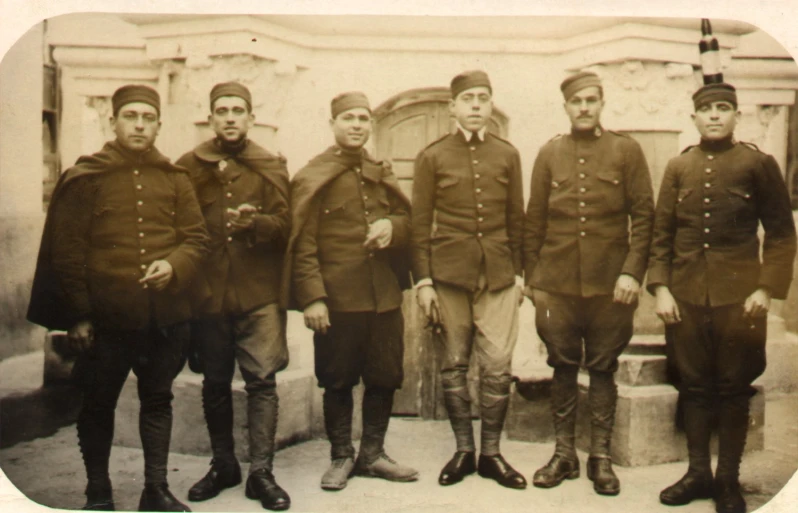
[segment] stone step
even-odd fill
[[[638,386],[659,385],[667,384],[667,361],[665,355],[633,354],[622,354],[619,358],[619,367],[615,374],[616,382],[620,385]]]
[[[631,386],[621,384],[618,388],[619,395],[612,444],[612,456],[615,463],[625,466],[641,466],[686,460],[687,455],[685,434],[676,429],[675,422],[676,407],[678,392],[670,385]],[[529,380],[517,382],[512,393],[509,412],[505,425],[509,439],[541,443],[554,443],[554,433],[550,408],[550,379]],[[764,387],[758,386],[756,395],[751,399],[751,418],[745,451],[756,451],[764,448],[764,430],[765,400]],[[576,433],[579,450],[590,451],[590,419],[587,400],[588,376],[580,374]],[[713,438],[713,452],[717,443]]]
[[[277,374],[277,388],[279,400],[278,428],[276,438],[277,449],[311,439],[325,437],[323,420],[322,391],[313,375],[301,370],[281,372]],[[191,372],[186,367],[177,378],[173,386],[173,426],[170,452],[211,456],[211,448],[202,408],[202,376]],[[135,376],[131,373],[122,391],[116,412],[115,434],[114,445],[137,448],[142,447],[138,430],[139,405]],[[247,400],[243,380],[235,379],[233,383],[234,427],[234,437],[237,457],[244,462],[248,461]],[[353,418],[353,437],[359,438],[361,430],[361,414],[359,406],[363,392],[362,385],[355,388],[354,397],[356,406]]]
[[[624,351],[624,354],[655,355],[665,355],[665,339],[663,334],[634,334],[628,346]]]

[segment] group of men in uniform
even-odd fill
[[[330,125],[335,142],[289,179],[284,158],[268,152],[246,136],[254,121],[250,91],[233,81],[211,89],[209,123],[217,135],[171,164],[153,145],[161,124],[158,92],[143,86],[124,86],[114,93],[112,122],[117,139],[64,172],[55,191],[43,235],[29,318],[51,329],[63,329],[79,354],[74,372],[85,393],[77,429],[88,478],[86,510],[115,509],[108,469],[116,401],[131,368],[138,377],[145,482],[140,511],[190,511],[169,492],[166,475],[172,417],[170,385],[190,354],[191,367],[204,373],[202,401],[213,454],[210,471],[188,492],[189,501],[204,501],[243,481],[234,448],[231,384],[236,360],[246,384],[250,466],[244,493],[272,511],[290,508],[290,499],[272,475],[278,407],[275,374],[287,365],[285,310],[300,309],[314,335],[315,373],[323,393],[324,424],[331,448],[331,464],[320,480],[324,490],[342,490],[353,475],[403,482],[418,480],[418,472],[389,458],[384,447],[395,391],[403,384],[403,290],[412,287],[440,345],[443,394],[457,449],[438,475],[440,486],[454,485],[475,472],[508,488],[524,489],[527,480],[501,456],[500,440],[509,402],[512,354],[517,339],[519,307],[527,296],[535,303],[537,328],[553,371],[551,406],[557,443],[551,460],[534,474],[533,485],[547,489],[580,475],[574,441],[578,370],[588,369],[591,437],[587,474],[598,494],[618,495],[621,485],[612,468],[610,447],[617,399],[614,371],[633,334],[633,318],[644,277],[666,327],[668,361],[678,393],[690,462],[686,476],[661,492],[660,501],[671,506],[713,496],[719,513],[745,512],[738,477],[747,428],[751,382],[764,371],[766,315],[772,298],[784,299],[791,278],[797,240],[788,193],[774,158],[732,138],[738,114],[735,88],[725,83],[701,87],[692,98],[701,142],[668,163],[655,212],[650,174],[640,145],[629,136],[607,130],[599,123],[605,95],[598,75],[586,71],[570,77],[560,85],[572,130],[541,147],[532,171],[529,201],[524,210],[520,156],[514,146],[489,131],[494,91],[486,73],[472,70],[452,79],[450,107],[456,129],[423,149],[416,158],[411,207],[388,163],[376,160],[364,149],[372,128],[372,109],[363,93],[344,93],[332,99]],[[479,369],[480,453],[477,459],[467,376],[472,359]],[[358,453],[352,443],[353,387],[363,380],[362,435]],[[720,456],[714,476],[710,464],[709,437],[717,416]],[[761,260],[757,231],[760,221],[765,231]]]

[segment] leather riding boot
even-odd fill
[[[115,511],[115,505],[113,499],[112,487],[110,480],[94,481],[89,480],[85,491],[86,499],[86,503],[81,510],[94,511]]]
[[[715,480],[715,494],[716,512],[721,513],[744,513],[746,509],[746,504],[740,490],[739,477],[739,470],[745,446],[749,421],[749,395],[735,395],[721,398],[719,407],[718,438],[719,447],[718,458]]]
[[[202,393],[203,410],[210,439],[213,457],[214,461],[224,464],[232,465],[236,460],[235,456],[233,432],[233,408],[231,388],[229,384],[211,383],[206,378],[203,382]]]
[[[331,460],[350,458],[354,460],[355,451],[352,442],[352,421],[353,407],[352,388],[334,389],[326,388],[323,397],[323,403],[325,430],[331,445]]]
[[[533,478],[533,483],[536,487],[549,488],[559,485],[564,479],[574,479],[579,477],[579,462],[575,448],[575,435],[576,405],[578,390],[577,380],[578,366],[560,366],[555,368],[551,388],[551,408],[553,416],[556,443],[554,455],[546,465],[536,471]]]
[[[225,461],[212,460],[210,469],[205,476],[193,485],[190,489],[188,495],[188,500],[194,502],[208,500],[219,495],[225,489],[233,487],[241,483],[242,479],[240,465],[236,460],[232,465]]]
[[[509,392],[512,378],[508,375],[496,376],[483,375],[480,386],[481,425],[481,454],[487,456],[494,456],[500,454],[500,440],[509,403]]]
[[[273,375],[263,380],[252,379],[245,375],[247,398],[248,428],[250,465],[249,470],[250,475],[262,469],[272,471],[275,448],[275,440],[278,420],[279,402],[276,389],[276,383]]]
[[[595,371],[591,370],[588,397],[591,415],[591,446],[587,469],[588,478],[593,482],[595,492],[604,495],[617,495],[620,491],[620,482],[612,468],[610,450],[617,398],[617,390],[613,373]]]
[[[466,370],[462,369],[456,369],[449,371],[445,371],[441,373],[444,398],[444,402],[455,438],[457,451],[466,452],[472,452],[476,450],[473,431],[471,409],[471,402],[468,388]]]
[[[711,405],[705,396],[684,395],[680,397],[682,412],[682,422],[687,440],[689,463],[688,471],[679,481],[663,490],[660,494],[660,502],[667,505],[685,505],[697,499],[707,499],[712,497],[712,478],[710,448],[710,441],[713,415]]]

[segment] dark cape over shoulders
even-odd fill
[[[315,157],[298,172],[291,181],[290,193],[292,221],[290,234],[283,268],[280,305],[284,308],[297,310],[301,308],[296,302],[293,292],[292,274],[293,270],[293,250],[298,236],[311,213],[318,211],[319,194],[327,184],[352,167],[351,157],[344,155],[337,146],[332,146]],[[410,211],[410,201],[401,190],[398,180],[391,170],[389,162],[375,160],[363,150],[362,168],[373,167],[381,168],[381,181]],[[384,250],[390,253],[391,266],[397,277],[400,287],[404,290],[410,288],[410,255],[408,247],[388,248]]]
[[[61,174],[55,187],[46,217],[34,275],[30,300],[26,317],[28,321],[45,327],[51,330],[68,330],[71,326],[72,320],[66,314],[66,310],[63,306],[66,297],[57,276],[52,267],[52,257],[51,253],[52,237],[53,213],[65,190],[79,179],[97,174],[118,170],[133,166],[132,162],[125,152],[115,140],[106,143],[100,151],[91,155],[79,157],[75,165]],[[184,168],[174,165],[154,147],[143,155],[141,166],[153,167],[169,172],[188,172]]]
[[[215,164],[224,159],[233,158],[248,168],[260,175],[277,189],[287,202],[289,195],[289,177],[286,164],[286,159],[281,155],[274,155],[253,141],[248,139],[245,149],[234,155],[226,154],[215,142],[215,138],[202,143],[177,161],[178,165],[192,167],[191,162],[192,158],[204,163]]]

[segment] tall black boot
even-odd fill
[[[712,407],[708,398],[701,396],[681,394],[680,399],[682,411],[682,421],[687,441],[689,464],[688,471],[679,481],[663,490],[660,495],[660,502],[667,505],[685,505],[696,499],[706,499],[712,497],[712,478],[710,448],[710,442],[713,414]]]
[[[721,398],[719,408],[718,437],[719,445],[718,462],[715,479],[715,492],[716,512],[721,513],[746,513],[746,504],[740,489],[739,478],[739,471],[747,436],[749,420],[749,395],[735,395]]]
[[[369,477],[373,477],[402,482],[413,481],[417,479],[418,473],[415,469],[401,465],[386,455],[383,446],[392,410],[394,390],[378,387],[366,387],[362,405],[363,430],[361,439],[360,450],[354,469],[354,474]]]
[[[188,495],[189,501],[203,501],[218,496],[223,490],[240,484],[242,480],[240,466],[234,454],[232,393],[229,385],[221,383],[210,383],[206,377],[202,387],[203,409],[210,440],[213,456],[210,469],[207,474],[190,488]]]
[[[593,483],[595,492],[604,495],[617,495],[620,491],[620,482],[612,468],[610,449],[617,401],[617,390],[613,373],[595,371],[591,370],[588,398],[591,415],[591,448],[587,468],[588,477]]]
[[[577,366],[560,366],[555,368],[551,388],[551,408],[554,422],[555,438],[555,452],[549,462],[543,467],[537,470],[533,479],[533,484],[538,487],[547,488],[557,486],[565,479],[574,479],[579,477],[579,462],[575,448],[575,435],[576,407],[578,391],[577,376],[579,370]]]
[[[80,413],[77,423],[78,440],[85,466],[88,481],[85,491],[87,499],[83,509],[97,511],[111,511],[115,510],[109,473],[109,462],[114,430],[114,410],[107,410],[87,409],[85,404]]]

